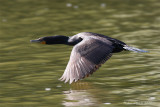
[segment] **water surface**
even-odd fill
[[[7,0],[0,0],[0,105],[6,107],[14,106],[25,107],[33,107],[74,106],[85,106],[116,107],[114,106],[123,107],[133,107],[137,106],[150,107],[158,107],[160,100],[160,75],[159,71],[160,67],[160,54],[159,56],[160,48],[160,10],[160,5],[159,0],[94,0],[68,0],[64,1],[56,0],[52,1],[48,0],[13,0],[15,1]],[[72,47],[63,45],[54,45],[50,46],[37,44],[30,44],[30,40],[45,36],[58,35],[64,35],[71,36],[80,32],[92,32],[104,34],[123,41],[129,45],[149,51],[149,53],[139,53],[125,52],[114,54],[110,60],[108,61],[96,72],[92,76],[72,85],[66,84],[58,80],[60,78],[64,71],[68,61]]]

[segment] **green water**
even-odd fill
[[[145,107],[159,107],[160,103],[160,54],[160,4],[159,0],[64,0],[0,0],[0,107],[49,107],[78,106],[85,107],[83,106],[91,107],[95,106],[104,107],[134,107],[138,106]],[[70,36],[80,32],[92,32],[104,34],[123,41],[129,45],[149,51],[149,53],[139,53],[125,52],[114,54],[110,60],[109,60],[96,72],[92,76],[72,85],[66,84],[58,80],[60,78],[64,71],[68,61],[72,47],[63,45],[52,45],[52,46],[36,44],[30,44],[30,40],[45,36],[58,35],[65,35]]]

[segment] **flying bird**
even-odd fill
[[[70,84],[77,81],[89,76],[90,75],[94,72],[111,57],[113,53],[117,53],[123,51],[123,50],[127,50],[137,52],[148,52],[137,48],[131,47],[127,45],[123,42],[119,40],[100,34],[88,32],[82,32],[70,37],[61,35],[53,36],[42,37],[38,39],[29,41],[32,42],[36,42],[38,43],[51,45],[56,44],[63,44],[67,45],[74,46],[72,50],[68,64],[61,78],[60,79],[61,81],[65,81],[65,83],[69,81]]]

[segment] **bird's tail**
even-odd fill
[[[143,50],[133,47],[127,46],[129,45],[124,45],[123,49],[124,48],[126,50],[137,52],[139,53],[144,52],[149,52],[144,50]]]

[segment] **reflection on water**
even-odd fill
[[[32,107],[39,106],[44,106],[46,107],[55,105],[58,106],[99,106],[126,107],[130,106],[132,107],[139,106],[149,107],[153,106],[158,107],[160,104],[160,83],[159,85],[160,77],[159,68],[160,62],[160,57],[159,53],[160,48],[159,44],[160,36],[159,38],[160,30],[160,18],[159,13],[160,5],[159,0],[117,0],[112,1],[108,0],[86,1],[86,0],[52,1],[48,0],[42,1],[34,0],[16,0],[12,1],[0,1],[0,88],[0,102],[1,106],[28,106]],[[69,85],[58,80],[63,73],[68,61],[72,47],[61,45],[51,45],[53,46],[34,44],[30,44],[29,40],[35,39],[40,37],[54,35],[66,35],[70,36],[80,32],[92,32],[104,34],[119,39],[132,46],[149,51],[149,53],[139,53],[125,52],[114,54],[111,59],[106,62],[100,69],[91,76],[75,84]]]
[[[64,91],[64,92],[66,96],[66,101],[63,102],[63,106],[64,105],[68,107],[75,106],[95,106],[97,104],[96,99],[93,98],[91,94],[90,96],[89,92],[88,94],[86,90],[71,90],[69,91]]]

